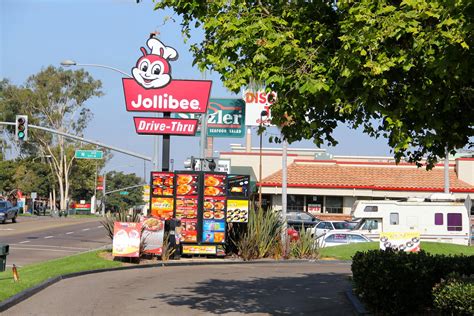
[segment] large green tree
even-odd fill
[[[142,179],[134,174],[125,174],[122,172],[113,171],[106,173],[106,192],[117,190],[120,190],[116,192],[108,194],[106,197],[106,209],[114,212],[119,211],[126,210],[131,207],[143,204],[143,186],[138,185],[143,184]],[[133,186],[138,186],[133,188],[121,190],[125,188]],[[120,194],[121,191],[129,193],[125,195]]]
[[[430,165],[445,154],[445,145],[452,151],[471,144],[470,137],[474,136],[473,87],[473,29],[474,5],[471,0],[408,0],[402,1],[390,0],[372,1],[366,0],[316,1],[290,0],[264,1],[220,0],[210,1],[188,0],[163,0],[156,3],[156,9],[171,8],[180,15],[184,36],[191,39],[191,31],[196,27],[204,29],[204,38],[191,46],[195,62],[201,70],[210,70],[219,73],[225,86],[236,93],[255,82],[277,92],[278,100],[272,107],[273,123],[282,127],[282,133],[289,142],[311,138],[316,145],[338,144],[332,133],[340,122],[354,128],[362,126],[365,133],[375,137],[386,137],[397,159],[404,157],[417,163],[426,155]]]
[[[27,114],[30,123],[73,135],[82,135],[92,115],[86,104],[89,99],[102,95],[101,88],[101,82],[92,78],[88,73],[82,70],[74,71],[66,70],[50,66],[29,77],[24,85],[18,86],[3,82],[0,101],[0,107],[3,111],[1,116],[3,120],[14,121],[15,114]],[[61,209],[66,209],[66,202],[70,194],[70,183],[69,178],[74,160],[74,142],[62,136],[31,128],[28,132],[28,141],[20,145],[23,152],[49,157],[47,161],[54,176],[59,190],[60,204]]]

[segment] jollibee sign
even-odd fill
[[[127,111],[136,112],[190,113],[206,113],[210,95],[212,81],[206,80],[173,80],[170,62],[178,60],[178,52],[173,48],[165,45],[152,35],[146,43],[150,51],[143,47],[140,49],[142,53],[132,70],[133,78],[122,78],[126,107]],[[195,135],[198,119],[187,119],[134,117],[135,128],[138,134],[175,135]]]

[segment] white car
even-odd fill
[[[316,239],[319,247],[328,247],[348,244],[353,243],[371,242],[371,240],[365,236],[361,234],[356,232],[346,231],[333,231],[323,235]]]
[[[313,235],[314,237],[318,237],[327,233],[334,230],[339,230],[343,231],[345,230],[347,231],[353,229],[355,226],[355,224],[350,222],[344,221],[321,221],[314,227],[313,231]]]

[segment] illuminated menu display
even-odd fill
[[[193,243],[197,242],[198,207],[199,197],[198,192],[199,174],[176,174],[176,202],[175,217],[181,220],[181,241],[185,243]]]
[[[225,233],[226,189],[226,174],[214,174],[206,173],[204,176],[204,185],[202,233],[202,242],[207,243],[225,243]]]
[[[151,172],[151,184],[150,188],[151,202],[150,210],[152,216],[157,217],[164,220],[169,219],[173,217],[174,199],[173,197],[174,193],[174,173],[170,172]]]

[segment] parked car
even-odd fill
[[[318,237],[329,232],[333,230],[350,230],[354,228],[356,224],[350,222],[344,221],[320,221],[315,227],[313,232],[313,236]]]
[[[19,211],[18,207],[12,205],[11,202],[7,201],[0,201],[0,223],[5,223],[7,219],[8,220],[11,219],[13,223],[15,223],[18,215],[18,211]]]
[[[316,241],[320,247],[328,247],[349,244],[354,243],[371,242],[371,240],[362,234],[356,232],[346,231],[332,231],[322,235],[316,239]]]
[[[286,214],[286,218],[288,226],[300,231],[303,226],[307,229],[311,229],[311,230],[321,221],[310,213],[302,212],[290,212]]]

